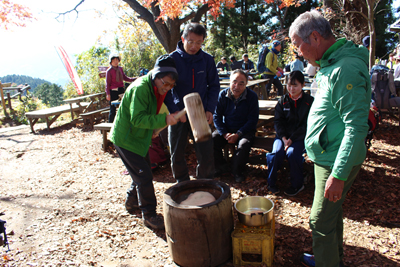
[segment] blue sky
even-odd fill
[[[102,35],[103,31],[115,29],[118,21],[112,7],[112,0],[87,0],[78,8],[79,12],[78,16],[73,12],[58,21],[56,20],[57,14],[63,12],[73,9],[81,0],[58,1],[54,0],[14,0],[13,2],[29,7],[37,20],[31,23],[27,23],[27,27],[22,28],[14,27],[8,30],[0,30],[1,41],[0,46],[1,55],[0,76],[11,74],[25,75],[43,79],[62,85],[70,79],[54,47],[58,44],[62,45],[73,61],[73,54],[78,54],[88,49],[95,44],[98,37]],[[96,14],[95,9],[100,10],[106,15],[101,18]]]

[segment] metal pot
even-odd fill
[[[269,199],[264,197],[258,196],[249,196],[251,197],[246,197],[237,201],[234,206],[237,212],[239,221],[243,224],[249,226],[259,226],[264,225],[268,223],[272,220],[274,215],[273,213],[274,203]]]

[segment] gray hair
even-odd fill
[[[230,76],[231,78],[234,74],[238,73],[244,75],[244,76],[246,80],[246,84],[248,81],[248,73],[247,73],[242,69],[235,69],[235,70],[231,72]]]
[[[334,36],[333,35],[329,22],[321,15],[321,13],[316,10],[312,10],[304,13],[299,16],[295,20],[291,25],[289,29],[289,36],[292,36],[292,34],[297,34],[305,43],[310,43],[309,37],[313,31],[317,31],[324,39],[327,39]]]

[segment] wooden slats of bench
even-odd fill
[[[256,136],[253,143],[252,147],[264,149],[268,151],[272,151],[273,145],[275,138],[273,137],[258,137]]]
[[[84,124],[84,128],[89,129],[93,129],[93,125],[95,124],[96,120],[99,120],[104,117],[104,112],[109,110],[110,108],[111,107],[107,107],[105,108],[104,108],[88,112],[80,114],[80,115],[83,120]]]
[[[107,111],[111,108],[109,107],[105,107],[107,108],[104,108],[88,112],[80,114],[81,117],[89,117],[93,115],[100,114],[105,111]]]

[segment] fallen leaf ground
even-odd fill
[[[177,266],[171,258],[164,231],[152,231],[142,225],[140,213],[129,215],[124,208],[125,192],[130,183],[130,177],[120,174],[125,168],[114,151],[104,153],[101,148],[102,140],[100,132],[83,130],[68,124],[46,131],[43,125],[38,125],[36,134],[29,133],[29,128],[8,131],[0,128],[0,219],[5,221],[11,251],[1,248],[0,266]],[[400,266],[400,209],[399,205],[400,179],[400,134],[392,119],[384,119],[377,131],[361,171],[344,204],[345,266]],[[248,176],[246,182],[236,183],[230,175],[219,178],[231,186],[232,203],[245,196],[256,195],[266,196],[274,201],[276,222],[274,266],[300,266],[299,257],[303,252],[312,252],[312,241],[308,221],[313,195],[314,185],[312,171],[308,172],[309,178],[306,189],[295,197],[288,197],[281,193],[274,195],[268,194],[266,178],[265,151],[254,148],[248,170]],[[154,183],[158,204],[158,212],[162,213],[163,192],[176,182],[172,178],[170,166],[154,170]],[[195,175],[195,156],[189,145],[187,158],[191,176]],[[285,189],[288,182],[288,170],[280,171],[278,185]],[[221,266],[233,266],[232,260]]]

